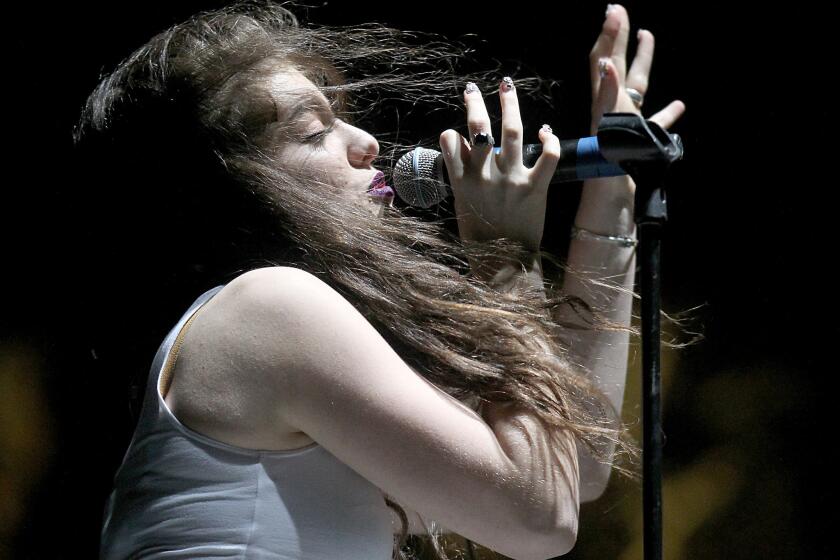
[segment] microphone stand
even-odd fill
[[[665,177],[670,165],[683,157],[682,139],[676,134],[668,134],[661,126],[634,113],[606,113],[600,122],[597,136],[601,154],[607,163],[617,164],[632,177],[636,185],[634,215],[637,228],[640,251],[638,256],[641,267],[641,303],[643,374],[643,534],[645,560],[662,560],[662,506],[661,479],[663,434],[661,425],[660,326],[660,249],[667,215]]]

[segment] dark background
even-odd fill
[[[827,350],[837,337],[835,256],[838,198],[821,168],[829,153],[824,121],[834,106],[835,51],[831,20],[801,4],[783,12],[752,5],[736,8],[701,2],[625,2],[632,25],[627,66],[634,55],[636,28],[652,30],[657,44],[643,114],[647,117],[679,98],[688,109],[670,131],[682,135],[686,156],[670,177],[668,226],[662,254],[663,308],[670,314],[698,306],[693,330],[702,330],[706,340],[683,350],[663,349],[665,556],[671,558],[824,557],[828,552],[826,487],[833,475],[827,455],[834,442],[827,426],[828,379],[838,371]],[[86,248],[60,242],[79,225],[67,211],[66,194],[85,186],[68,184],[70,134],[83,102],[100,76],[151,36],[196,11],[217,7],[226,2],[155,2],[133,3],[27,4],[8,11],[4,123],[7,155],[2,207],[5,272],[0,336],[0,556],[11,558],[79,558],[96,556],[103,505],[133,429],[126,380],[97,374],[81,328],[85,318],[72,303],[80,272],[73,262]],[[557,81],[554,115],[531,112],[523,102],[526,142],[535,142],[538,126],[548,121],[561,138],[588,136],[590,96],[588,54],[601,28],[606,3],[563,2],[516,4],[431,2],[411,6],[389,2],[329,3],[300,18],[327,25],[377,21],[397,28],[436,32],[452,38],[474,32],[487,41],[486,54],[503,61],[507,76],[526,76],[531,70]],[[615,478],[600,501],[583,505],[579,540],[570,558],[641,558],[641,489]],[[562,256],[581,183],[552,186],[544,246]],[[639,356],[630,366],[624,411],[627,420],[639,418]],[[463,113],[454,112],[425,132],[464,127]],[[492,98],[491,115],[499,116],[498,98]]]

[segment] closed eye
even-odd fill
[[[327,135],[335,129],[335,120],[333,120],[330,125],[326,128],[318,132],[308,136],[304,137],[304,142],[313,144],[317,146],[321,146],[326,139]]]

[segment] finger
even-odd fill
[[[592,95],[593,99],[597,96],[597,92],[600,86],[600,78],[598,66],[598,62],[601,57],[611,57],[618,71],[618,75],[623,81],[626,70],[626,53],[630,26],[629,17],[624,7],[618,4],[612,4],[613,8],[606,14],[601,33],[590,53],[590,68],[593,87]]]
[[[593,112],[592,117],[593,129],[591,133],[593,136],[597,134],[597,124],[602,118],[606,108],[611,108],[616,106],[619,91],[618,74],[611,58],[605,58],[605,74],[601,81],[601,85],[597,93],[597,98],[593,104]]]
[[[453,129],[447,129],[440,135],[439,142],[447,171],[450,177],[459,179],[463,177],[464,173],[464,169],[469,159],[468,147],[465,143],[463,136]]]
[[[531,184],[538,185],[547,188],[551,181],[555,172],[561,153],[560,140],[552,131],[548,125],[544,125],[537,134],[542,144],[542,152],[530,172]]]
[[[627,74],[625,83],[628,87],[632,87],[644,94],[647,93],[655,45],[654,35],[649,30],[639,29],[637,33],[637,50],[632,64]]]
[[[675,100],[666,107],[648,119],[655,122],[664,129],[670,128],[682,115],[685,112],[686,108],[685,104],[679,100]]]
[[[499,86],[499,93],[502,111],[501,131],[501,153],[497,154],[497,163],[500,169],[509,169],[517,164],[522,165],[522,145],[523,127],[516,89],[510,77],[504,77]]]
[[[469,147],[467,150],[470,156],[468,159],[468,166],[479,168],[489,159],[489,154],[493,149],[488,149],[487,145],[472,146],[471,142],[473,135],[484,132],[492,135],[490,119],[481,92],[473,82],[469,82],[464,91],[464,98],[467,115],[467,119],[468,137],[466,141]]]

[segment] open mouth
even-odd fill
[[[366,192],[369,196],[381,199],[386,202],[393,200],[395,193],[392,187],[386,184],[385,174],[380,170],[373,178]]]

